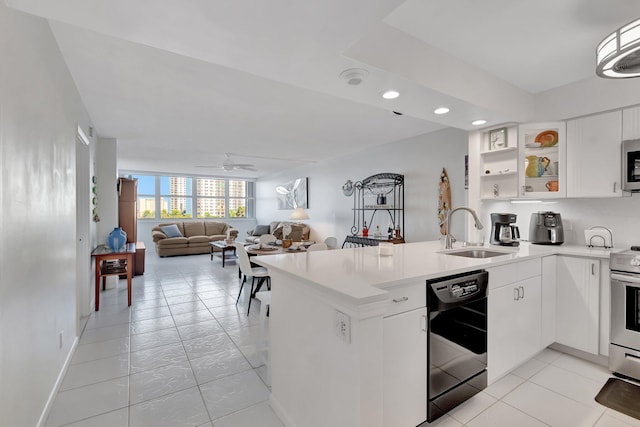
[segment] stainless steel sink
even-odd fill
[[[456,251],[448,252],[441,252],[447,255],[452,255],[470,258],[488,258],[505,255],[512,253],[513,252],[502,252],[490,250],[482,249],[469,249],[465,250]]]

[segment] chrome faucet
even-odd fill
[[[474,220],[476,229],[481,230],[483,229],[483,225],[478,218],[476,212],[472,209],[465,207],[458,207],[453,209],[448,213],[447,218],[447,231],[445,237],[445,249],[452,249],[452,244],[456,241],[455,237],[451,233],[451,222],[450,222],[452,214],[457,211],[462,210],[469,212],[472,216]]]

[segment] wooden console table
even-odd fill
[[[126,274],[127,284],[128,306],[131,306],[131,280],[134,273],[134,257],[136,253],[136,243],[128,243],[124,252],[113,252],[110,248],[105,245],[101,245],[94,249],[91,254],[95,259],[95,311],[99,311],[100,285],[101,278],[102,280],[103,291],[106,287],[106,277],[114,275],[120,276]]]

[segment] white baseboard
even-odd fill
[[[76,336],[68,353],[64,363],[60,372],[59,373],[53,388],[44,407],[40,417],[37,424],[37,427],[44,427],[45,424],[56,396],[60,388],[65,375],[67,371],[78,344],[79,340],[78,336]]]
[[[296,425],[290,418],[282,406],[278,402],[274,396],[272,392],[270,395],[269,401],[272,408],[286,427],[297,427]]]

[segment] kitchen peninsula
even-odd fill
[[[557,300],[556,275],[563,271],[561,258],[583,260],[591,263],[590,272],[597,275],[596,304],[608,300],[608,295],[598,290],[608,288],[608,260],[610,251],[576,246],[541,246],[524,243],[518,248],[490,247],[506,254],[488,258],[468,258],[448,254],[465,248],[457,248],[445,251],[440,241],[395,245],[393,256],[379,256],[377,247],[369,247],[260,257],[256,262],[268,268],[272,279],[272,309],[270,315],[270,351],[272,384],[271,405],[287,426],[386,426],[400,427],[419,425],[426,410],[426,344],[422,317],[426,315],[426,280],[481,269],[489,271],[488,350],[489,384],[556,340],[556,314]],[[516,306],[514,318],[499,318],[509,313],[498,305],[503,292],[513,296],[512,285],[522,288],[523,300],[532,301],[526,310]],[[527,353],[510,352],[509,347],[519,344],[504,341],[511,328],[526,328]],[[596,355],[607,355],[602,343],[608,343],[608,322],[595,322]]]

